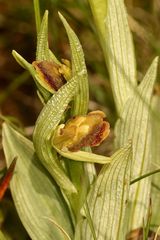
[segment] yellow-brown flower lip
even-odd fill
[[[63,85],[66,83],[66,79],[64,78],[63,74],[61,74],[59,70],[61,67],[61,66],[53,62],[48,61],[44,60],[45,61],[34,61],[32,64],[37,72],[41,80],[48,85],[48,87],[55,90],[56,91]]]
[[[103,112],[98,110],[99,111],[94,111],[89,113],[85,116],[77,116],[72,118],[64,125],[65,124],[60,125],[55,134],[53,138],[53,144],[60,149],[65,150],[73,151],[77,151],[81,149],[82,147],[89,146],[94,147],[92,146],[97,146],[105,139],[106,139],[109,134],[110,130],[110,126],[108,122],[104,121],[105,115]]]

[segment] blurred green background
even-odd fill
[[[28,135],[32,132],[33,126],[40,111],[42,106],[36,94],[36,90],[35,85],[32,79],[16,62],[10,53],[14,49],[30,62],[35,61],[36,41],[36,32],[33,2],[30,0],[21,0],[17,1],[9,0],[0,0],[0,114],[14,117],[16,121],[20,122],[25,128]],[[49,10],[49,45],[59,59],[63,58],[70,59],[70,51],[66,34],[57,14],[59,10],[65,17],[78,36],[83,46],[88,71],[90,86],[90,96],[89,111],[99,109],[104,111],[112,128],[117,118],[107,71],[101,49],[99,43],[91,12],[87,0],[40,0],[41,14],[47,9]],[[128,16],[130,28],[133,34],[137,64],[138,80],[141,81],[142,77],[153,59],[156,55],[160,55],[160,0],[125,0],[126,5],[129,16]],[[10,196],[9,190],[0,204],[0,228],[7,233],[8,239],[21,240],[29,238],[20,223]],[[113,134],[112,130],[110,136],[100,147],[95,149],[95,152],[110,155],[112,150]],[[1,144],[0,146],[0,173],[3,174],[5,167],[5,163]],[[160,89],[158,81],[155,87],[155,94],[160,94]]]

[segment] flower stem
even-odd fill
[[[41,22],[40,7],[39,0],[33,0],[34,5],[35,17],[36,27],[37,35],[39,33]]]

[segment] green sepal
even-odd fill
[[[33,136],[33,140],[36,152],[38,156],[42,163],[50,173],[60,187],[68,193],[76,193],[76,189],[65,173],[63,168],[57,156],[56,152],[53,148],[51,143],[51,139],[53,132],[58,125],[69,103],[77,92],[77,76],[76,78],[71,79],[68,83],[61,87],[50,99],[44,107],[41,112],[37,120]]]

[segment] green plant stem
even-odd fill
[[[86,200],[84,209],[86,214],[87,219],[91,230],[92,234],[94,240],[97,240],[95,231],[93,223],[90,212],[89,207],[87,201],[88,200]]]
[[[143,179],[152,175],[160,172],[160,169],[155,170],[153,171],[140,176],[140,177],[137,178],[131,181],[130,184],[131,185]]]
[[[34,5],[35,17],[36,27],[37,35],[39,33],[41,22],[40,7],[39,0],[33,0]]]

